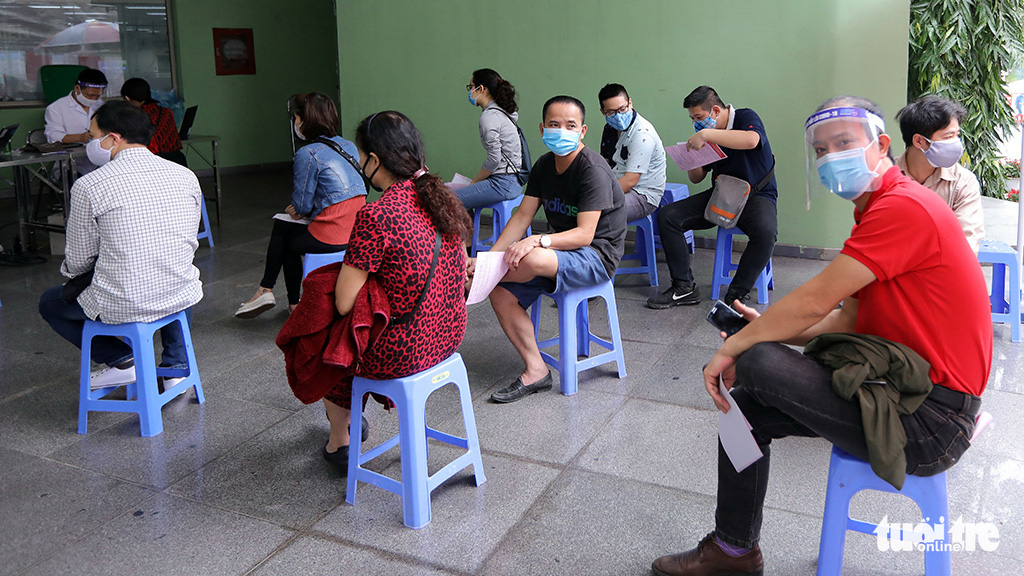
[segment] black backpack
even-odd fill
[[[512,122],[516,129],[519,136],[521,147],[521,157],[522,161],[518,171],[515,174],[518,183],[522,186],[527,183],[529,174],[532,166],[532,162],[530,153],[526,139],[524,134],[512,117],[499,106],[498,110],[502,112]],[[510,167],[515,168],[510,159],[502,151],[502,154]]]

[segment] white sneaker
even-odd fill
[[[161,377],[161,383],[160,392],[162,393],[172,388],[180,383],[186,379],[183,377],[179,377],[173,378]],[[181,395],[189,390],[186,388],[181,391]]]
[[[136,380],[136,373],[134,365],[128,368],[122,369],[108,366],[91,373],[90,382],[90,389],[95,390],[106,388],[116,387],[135,382]]]
[[[242,304],[235,314],[236,317],[246,319],[253,318],[273,308],[276,304],[276,299],[272,292],[266,292],[253,300]]]

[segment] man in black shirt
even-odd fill
[[[702,86],[692,91],[684,100],[696,132],[686,143],[690,149],[699,149],[708,143],[717,144],[728,157],[687,172],[692,183],[700,183],[710,173],[713,180],[724,174],[746,181],[751,189],[749,197],[736,225],[749,239],[735,274],[723,301],[732,307],[736,300],[745,301],[758,276],[771,258],[777,235],[777,187],[774,175],[774,159],[764,126],[756,112],[746,108],[737,109],[725,105],[712,87]],[[648,299],[648,306],[656,310],[679,305],[694,305],[700,303],[701,298],[692,273],[685,235],[688,230],[713,228],[714,224],[703,217],[711,195],[711,189],[664,207],[658,212],[658,223],[672,282],[666,291]]]
[[[495,402],[513,402],[532,393],[552,388],[552,377],[540,354],[527,308],[543,293],[564,292],[605,282],[612,278],[623,253],[626,225],[624,193],[604,158],[581,143],[586,132],[584,104],[577,99],[569,96],[555,96],[544,105],[541,129],[544,142],[552,152],[540,157],[532,168],[522,204],[509,221],[491,251],[504,251],[509,271],[489,297],[503,330],[526,364],[523,373],[508,386],[492,394]],[[522,238],[542,205],[548,222],[548,233]]]

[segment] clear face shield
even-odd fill
[[[879,167],[882,162],[878,137],[885,131],[884,122],[878,115],[863,109],[852,107],[837,107],[819,111],[809,117],[805,124],[805,139],[806,199],[808,211],[811,203],[811,164],[815,166],[819,182],[830,192],[844,199],[853,200],[865,193],[877,190],[881,182]]]

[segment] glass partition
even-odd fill
[[[39,71],[42,66],[50,64],[82,65],[102,70],[109,80],[107,95],[117,95],[125,78],[141,77],[147,80],[155,93],[168,92],[174,87],[174,76],[167,1],[161,0],[0,0],[0,106],[45,105]]]

